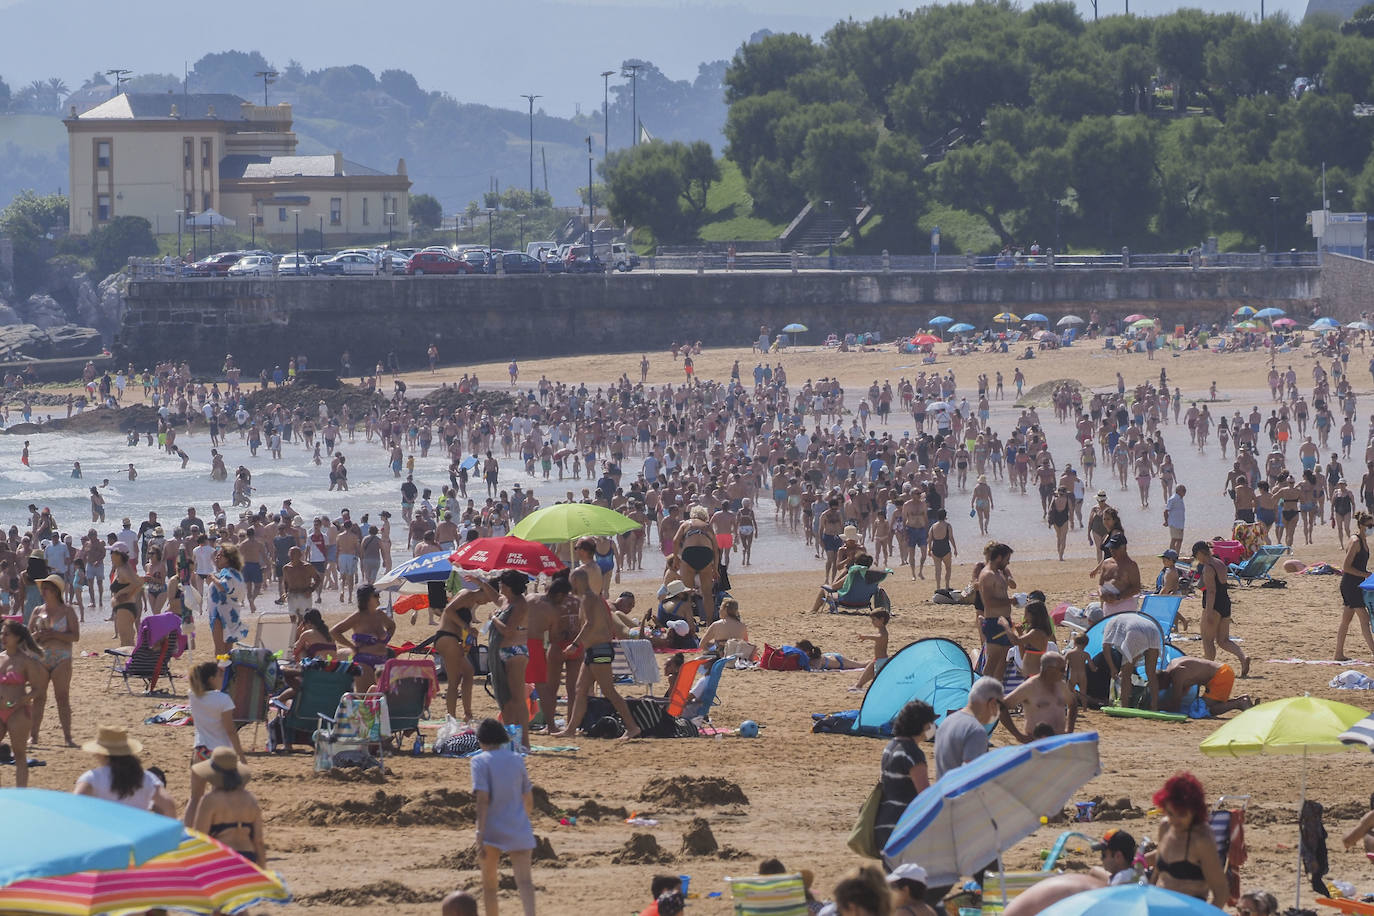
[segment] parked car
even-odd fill
[[[309,276],[317,272],[314,264],[308,256],[303,254],[290,254],[282,257],[278,263],[277,269],[278,275]]]
[[[613,269],[623,272],[629,272],[640,265],[640,256],[624,243],[615,242],[611,243],[609,255],[603,258]]]
[[[501,260],[501,272],[508,274],[538,274],[544,272],[544,265],[540,260],[522,252],[502,252],[499,256]]]
[[[606,266],[599,252],[593,258],[590,247],[586,245],[574,245],[569,247],[564,259],[565,271],[569,273],[600,273],[605,272]]]
[[[250,255],[241,258],[233,265],[227,269],[226,276],[232,277],[253,276],[271,276],[276,273],[275,259],[269,255]]]
[[[489,274],[491,261],[490,253],[483,249],[468,249],[460,254],[459,258],[469,265],[471,273]]]
[[[374,275],[378,273],[379,264],[368,255],[360,252],[346,252],[319,262],[320,272],[327,275]]]
[[[467,274],[473,271],[467,262],[454,257],[446,251],[423,250],[411,257],[405,268],[406,273],[417,276],[422,276],[426,274]]]
[[[192,276],[205,277],[224,277],[230,268],[242,258],[255,252],[239,251],[215,253],[192,264],[189,271]]]

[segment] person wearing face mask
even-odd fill
[[[1352,620],[1358,618],[1363,636],[1370,651],[1374,655],[1374,634],[1371,630],[1371,613],[1367,601],[1370,594],[1360,587],[1369,572],[1370,540],[1374,535],[1374,517],[1366,512],[1358,512],[1355,516],[1355,533],[1351,537],[1341,567],[1342,573],[1339,586],[1343,609],[1336,639],[1335,659],[1340,662],[1349,660],[1344,651],[1347,634]]]
[[[885,846],[900,817],[910,802],[930,784],[930,778],[925,755],[918,745],[918,740],[928,740],[934,736],[936,714],[931,706],[921,700],[911,700],[904,705],[892,722],[893,737],[883,752],[880,773],[882,800],[874,822],[875,841],[879,849]]]

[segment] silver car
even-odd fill
[[[250,255],[241,258],[227,270],[227,276],[232,277],[255,276],[271,276],[277,271],[273,257],[268,255]]]

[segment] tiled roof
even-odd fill
[[[110,119],[129,120],[172,119],[172,109],[174,105],[179,118],[185,120],[204,120],[210,118],[210,108],[214,108],[214,117],[223,120],[240,120],[240,107],[245,100],[235,95],[226,93],[122,93],[78,115],[80,120],[103,120]]]

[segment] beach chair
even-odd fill
[[[267,721],[269,700],[273,692],[278,689],[281,678],[277,662],[271,651],[265,648],[245,648],[233,648],[229,654],[229,664],[224,668],[221,689],[233,699],[235,705],[233,714],[235,724],[239,729],[248,724],[255,724],[254,745],[257,739],[257,726]]]
[[[256,617],[252,646],[269,649],[274,655],[290,652],[294,646],[296,638],[296,624],[289,616],[282,614],[266,614]]]
[[[1209,817],[1209,824],[1218,852],[1219,859],[1225,871],[1232,899],[1240,897],[1240,869],[1244,864],[1248,855],[1244,835],[1245,812],[1251,796],[1247,794],[1225,794],[1220,796]]]
[[[274,699],[270,704],[280,712],[269,729],[269,751],[282,747],[289,753],[293,745],[311,743],[321,715],[329,716],[336,711],[341,697],[351,689],[354,678],[361,672],[357,665],[345,662],[330,662],[319,664],[306,663],[302,668],[301,683],[289,706]]]
[[[377,690],[386,697],[392,734],[395,738],[394,745],[400,748],[399,736],[409,732],[418,732],[420,720],[426,716],[429,705],[438,689],[437,671],[434,662],[428,659],[390,659],[385,663],[378,679]]]
[[[726,657],[715,660],[711,665],[703,691],[697,702],[699,707],[698,715],[692,718],[709,722],[711,708],[719,703],[717,696],[718,688],[723,672],[733,659]],[[687,685],[689,692],[691,685]]]
[[[1238,564],[1228,564],[1228,580],[1239,586],[1248,586],[1259,580],[1271,580],[1270,572],[1279,559],[1287,553],[1290,548],[1277,544],[1267,544],[1259,547],[1245,562]]]
[[[1045,879],[1065,872],[1055,867],[1059,858],[1071,839],[1082,841],[1085,851],[1091,854],[1092,846],[1098,840],[1076,831],[1064,831],[1059,836],[1046,857],[1041,869],[1025,871],[986,872],[982,892],[982,916],[995,916],[1002,913],[1007,903]]]
[[[652,694],[653,686],[661,678],[657,661],[651,641],[646,639],[622,639],[614,641],[615,654],[611,673],[618,683],[623,683],[644,686],[647,694]]]
[[[334,715],[317,714],[318,725],[313,736],[315,748],[315,772],[325,772],[346,761],[368,767],[375,766],[385,775],[384,758],[386,741],[392,734],[386,696],[377,690],[364,693],[347,692],[340,697]]]
[[[738,878],[726,877],[733,903],[735,916],[809,916],[803,877],[799,874],[742,877]]]
[[[870,569],[863,577],[862,581],[857,581],[845,592],[827,592],[826,602],[830,613],[853,614],[857,613],[866,615],[878,610],[884,610],[891,614],[891,601],[881,584],[892,571],[888,569]]]
[[[1152,619],[1159,624],[1166,643],[1172,641],[1172,635],[1182,602],[1182,596],[1172,596],[1148,595],[1143,598],[1138,612]]]
[[[690,698],[690,691],[695,682],[698,671],[702,666],[710,663],[713,659],[707,658],[696,658],[684,663],[673,683],[669,696],[669,702],[667,710],[668,715],[675,717],[681,716],[686,704]]]
[[[130,649],[106,649],[105,654],[112,657],[107,684],[107,690],[116,676],[120,676],[129,693],[133,693],[130,679],[143,680],[145,687],[144,695],[163,695],[176,696],[175,679],[170,667],[170,661],[181,656],[187,644],[181,629],[181,617],[174,613],[148,615],[141,620],[135,646]],[[166,678],[167,688],[161,691],[157,689],[158,680]]]

